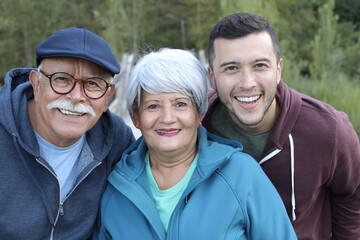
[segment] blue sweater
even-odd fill
[[[57,240],[72,239],[86,239],[90,237],[96,222],[96,218],[99,208],[101,195],[106,185],[106,179],[112,168],[120,158],[124,150],[133,143],[134,139],[130,128],[125,124],[123,120],[107,111],[93,128],[87,132],[86,142],[81,154],[80,163],[77,168],[77,178],[73,189],[62,204],[60,200],[60,193],[59,184],[51,167],[40,155],[38,145],[28,116],[27,101],[33,97],[33,90],[28,79],[29,72],[33,69],[14,69],[6,75],[5,84],[0,90],[0,203],[0,239],[5,240],[34,239],[52,239]]]
[[[256,161],[248,155],[241,152],[242,147],[239,143],[221,138],[206,132],[203,127],[199,127],[198,134],[198,145],[199,153],[198,164],[188,185],[184,192],[171,217],[167,234],[165,231],[159,216],[150,190],[144,162],[144,158],[147,148],[143,138],[139,138],[137,142],[126,152],[109,177],[109,183],[102,198],[101,207],[101,227],[98,234],[94,234],[94,239],[140,239],[179,240],[204,239],[208,240],[235,239],[267,239],[286,240],[297,239],[282,202],[277,192]]]

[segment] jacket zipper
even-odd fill
[[[94,169],[99,166],[102,162],[99,162],[79,181],[69,193],[63,201],[62,202],[59,198],[59,205],[56,217],[53,225],[52,226],[51,232],[50,235],[50,240],[51,240],[55,239],[53,237],[55,229],[56,226],[59,218],[59,216],[63,216],[64,214],[63,205],[66,200],[79,185]],[[60,185],[56,176],[48,167],[38,160],[38,159],[36,156],[36,161],[48,170],[56,179],[58,183],[58,186],[61,186]],[[60,192],[59,195],[60,197]],[[60,190],[60,187],[59,188]]]
[[[172,213],[172,215],[169,220],[168,229],[168,231],[166,235],[166,239],[171,239],[173,238],[171,234],[174,232],[170,231],[173,226],[172,227],[174,221],[173,219],[175,216],[175,214],[177,218],[180,218],[184,208],[187,205],[192,193],[198,185],[199,185],[207,179],[208,179],[208,176],[202,176],[200,180],[194,183],[192,183],[191,187],[190,185],[184,190],[183,195],[186,197],[179,199],[179,200],[178,204],[177,204]],[[225,156],[224,161],[227,161],[229,158],[229,156]],[[216,169],[219,167],[217,166],[215,169]],[[180,212],[177,214],[175,213]]]

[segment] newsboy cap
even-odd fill
[[[69,57],[78,58],[90,61],[99,65],[110,72],[113,76],[120,72],[120,65],[107,42],[102,38],[89,30],[71,27],[73,28],[66,28],[54,33],[38,45],[36,49],[36,57],[38,67],[43,58],[59,57]]]

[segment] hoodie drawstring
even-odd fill
[[[288,136],[290,144],[290,155],[291,173],[291,180],[292,192],[291,196],[292,214],[292,221],[294,221],[296,220],[295,205],[296,207],[295,191],[295,187],[294,180],[295,182],[294,169],[294,145],[293,138],[291,134],[288,135]],[[260,165],[267,161],[277,154],[281,151],[280,149],[276,149],[268,155],[259,161],[259,163]]]
[[[296,220],[295,205],[296,207],[295,196],[294,178],[294,145],[293,138],[291,134],[289,134],[290,148],[291,166],[291,175],[292,193],[291,197],[292,211],[292,221],[294,221]]]

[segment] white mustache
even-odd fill
[[[80,103],[75,104],[70,101],[66,100],[55,100],[47,105],[48,110],[49,109],[53,109],[56,108],[63,109],[68,111],[80,113],[85,114],[89,113],[90,114],[95,117],[97,115],[91,106],[87,106]]]

